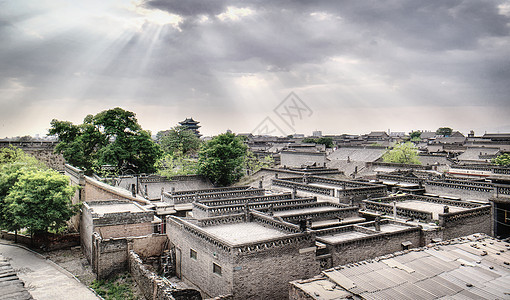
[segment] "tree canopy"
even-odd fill
[[[333,141],[334,140],[330,137],[322,137],[318,138],[308,137],[302,140],[303,143],[309,143],[322,144],[326,146],[326,148],[331,148],[334,146]]]
[[[47,168],[44,164],[33,157],[25,154],[21,149],[13,148],[2,148],[0,152],[0,227],[9,230],[18,230],[22,228],[27,228],[33,232],[45,231],[59,228],[76,212],[77,208],[71,204],[71,198],[74,194],[75,188],[71,186],[67,177]]]
[[[441,135],[447,137],[451,135],[453,131],[452,128],[446,127],[441,127],[437,129],[436,132],[437,135]]]
[[[244,175],[243,170],[245,165],[245,161],[247,153],[247,146],[242,142],[241,138],[232,133],[224,133],[213,138],[204,144],[201,148],[198,154],[199,173],[209,178],[215,185],[224,186],[229,185],[238,180]]]
[[[509,153],[505,153],[501,155],[500,155],[492,160],[492,163],[496,165],[503,166],[510,166],[510,155]]]
[[[162,176],[169,177],[180,175],[192,175],[198,173],[198,163],[196,158],[192,158],[187,156],[181,155],[169,154],[165,154],[156,164],[158,170],[157,173]]]
[[[274,160],[271,155],[269,155],[265,156],[260,159],[251,151],[247,151],[246,160],[245,158],[246,167],[245,165],[246,170],[249,170],[250,174],[252,174],[258,171],[262,168],[265,168],[270,167],[274,164]]]
[[[67,162],[82,169],[88,174],[95,172],[101,173],[101,166],[106,165],[112,166],[116,175],[129,172],[136,173],[151,173],[156,170],[155,163],[162,155],[160,147],[152,140],[149,132],[142,129],[138,123],[134,113],[118,108],[103,111],[95,115],[89,115],[85,117],[83,124],[75,125],[67,121],[52,120],[49,134],[58,136],[59,143],[56,147],[56,151],[62,153]]]
[[[176,126],[167,131],[163,133],[158,133],[158,139],[162,149],[166,153],[170,154],[183,155],[188,155],[195,154],[199,149],[201,144],[200,140],[194,132],[190,130],[185,126]]]
[[[418,153],[417,149],[414,144],[410,142],[395,145],[392,149],[383,154],[383,158],[384,162],[396,163],[407,164],[422,164],[418,159]]]
[[[410,133],[410,137],[411,141],[420,141],[421,139],[420,137],[422,132],[420,131],[413,131],[411,132]]]
[[[53,170],[48,169],[46,170],[33,170],[26,172],[19,176],[18,180],[10,189],[9,193],[5,199],[5,210],[4,215],[10,222],[10,230],[14,229],[29,228],[32,233],[37,232],[46,232],[51,229],[57,230],[63,226],[78,210],[78,205],[71,205],[71,199],[75,192],[76,188],[70,185],[67,177]]]

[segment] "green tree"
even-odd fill
[[[421,141],[421,138],[420,137],[422,132],[420,131],[413,131],[411,132],[410,133],[410,140],[413,141]]]
[[[322,144],[326,146],[326,148],[332,148],[333,146],[333,139],[330,137],[321,137],[317,139],[316,143],[318,144]]]
[[[48,169],[44,170],[33,170],[25,172],[19,176],[18,180],[10,189],[5,201],[5,208],[4,215],[10,222],[9,228],[17,230],[24,228],[28,228],[31,233],[47,232],[49,229],[57,230],[64,226],[66,221],[78,211],[78,206],[71,203],[71,198],[75,193],[76,187],[71,186],[67,177],[58,173],[57,171]]]
[[[165,154],[156,164],[158,170],[157,173],[162,176],[169,177],[180,175],[192,175],[198,173],[198,163],[196,159],[183,155],[179,155]]]
[[[186,155],[195,154],[199,149],[201,144],[200,140],[194,132],[190,130],[185,126],[177,126],[172,128],[164,134],[160,134],[159,142],[163,151],[169,154],[178,154]]]
[[[453,131],[452,128],[446,127],[441,127],[436,130],[436,135],[441,135],[447,137],[451,135]]]
[[[510,155],[509,153],[505,153],[501,155],[500,155],[492,160],[492,163],[496,165],[503,166],[510,166]]]
[[[309,143],[322,144],[326,146],[326,148],[331,148],[334,146],[333,141],[334,140],[330,137],[322,137],[318,138],[308,137],[306,138],[305,138],[300,142],[305,143]]]
[[[422,164],[418,159],[418,153],[417,149],[414,144],[410,142],[395,145],[392,149],[383,154],[382,158],[383,158],[384,162],[396,163],[407,164]]]
[[[232,133],[225,133],[217,136],[204,144],[201,148],[198,154],[199,169],[199,173],[207,177],[216,185],[224,186],[229,185],[238,180],[243,176],[243,171],[245,164],[245,160],[247,153],[247,146],[243,143],[239,137]]]
[[[56,148],[56,152],[62,153],[64,157],[70,164],[83,169],[88,175],[95,171],[101,173],[101,166],[108,165],[115,167],[114,173],[118,174],[129,171],[136,173],[151,173],[156,170],[155,163],[162,155],[160,147],[153,141],[149,132],[142,129],[138,123],[134,113],[120,108],[115,108],[98,113],[94,116],[88,115],[84,120],[83,124],[75,125],[67,121],[52,120],[49,135],[58,135],[59,143]]]
[[[271,166],[274,164],[274,160],[271,155],[264,156],[263,158],[259,159],[253,152],[249,151],[247,151],[247,153],[245,161],[246,165],[246,169],[249,170],[250,174],[252,174],[258,171],[262,168],[266,168]]]
[[[32,171],[43,170],[47,168],[44,163],[40,162],[36,158],[26,154],[21,149],[13,147],[9,147],[0,149],[0,227],[9,230],[17,230],[17,228],[13,227],[12,218],[8,216],[6,209],[7,205],[6,204],[5,199],[9,194],[10,190],[18,181],[21,175]]]
[[[307,137],[303,139],[300,141],[303,143],[317,143],[317,139],[315,138],[309,137]]]

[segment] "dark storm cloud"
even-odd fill
[[[239,99],[232,97],[232,89],[236,89],[228,79],[256,74],[278,79],[278,88],[285,91],[271,91],[277,94],[310,86],[324,87],[323,97],[313,100],[355,106],[392,106],[420,104],[435,105],[502,105],[508,110],[510,63],[509,16],[498,12],[498,4],[510,5],[507,1],[468,1],[454,0],[432,1],[293,1],[171,0],[150,0],[143,3],[143,7],[152,10],[159,9],[181,16],[183,20],[177,28],[169,24],[161,26],[146,21],[143,26],[111,40],[109,22],[92,28],[101,18],[88,19],[68,27],[61,27],[40,36],[26,29],[25,23],[52,13],[44,4],[22,4],[15,9],[2,9],[6,2],[0,2],[0,86],[10,90],[19,85],[26,88],[21,96],[26,102],[53,99],[96,99],[116,103],[124,98],[156,105],[179,104],[194,98],[201,107],[213,104],[226,109]],[[365,94],[375,83],[396,88],[395,97],[379,100],[377,88]],[[246,15],[233,20],[218,18],[231,7],[251,9]],[[358,102],[341,93],[345,89],[364,100]],[[57,20],[48,19],[43,23],[52,28]],[[334,62],[338,58],[354,62],[343,64]],[[138,12],[130,12],[129,17],[139,17]],[[127,13],[123,12],[116,17],[123,19]]]
[[[480,90],[474,90],[473,96],[462,100],[464,104],[476,104],[480,97],[505,105],[509,92],[507,71],[510,67],[507,51],[509,31],[509,17],[498,12],[499,1],[374,1],[370,3],[363,1],[336,1],[304,1],[211,1],[206,5],[193,1],[149,1],[145,5],[185,16],[182,33],[177,39],[186,36],[183,45],[191,57],[214,61],[211,67],[219,67],[234,72],[257,72],[261,69],[272,70],[289,70],[298,65],[309,63],[320,63],[334,56],[349,56],[371,65],[373,71],[389,82],[396,82],[414,77],[432,80],[422,83],[422,88],[433,88],[437,82],[457,81],[466,85],[480,86]],[[213,16],[225,11],[228,6],[252,8],[256,14],[242,19],[242,22],[222,22]],[[201,39],[208,32],[222,32],[215,42],[225,50],[219,54],[206,51],[212,41]],[[203,25],[196,21],[202,15],[210,15],[211,22]],[[489,89],[492,93],[484,95],[484,89]],[[437,97],[428,101],[445,101]],[[318,19],[322,12],[324,20]],[[183,40],[173,41],[178,44]],[[454,102],[459,99],[448,99]]]

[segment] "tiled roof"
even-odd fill
[[[422,132],[420,136],[421,139],[427,139],[432,138],[436,136],[435,132]]]
[[[492,156],[497,154],[500,150],[499,148],[477,147],[469,147],[462,154],[457,157],[459,161],[485,161],[487,160],[487,156]]]
[[[333,160],[343,160],[347,161],[347,160],[359,162],[373,162],[379,159],[386,151],[386,149],[378,148],[347,147],[345,148],[340,148],[338,149],[328,156],[328,159]]]
[[[328,290],[328,299],[342,299],[351,297],[357,299],[459,299],[510,299],[510,243],[495,239],[483,234],[475,234],[469,236],[439,243],[420,248],[403,251],[370,260],[338,267],[324,271],[320,277],[314,278],[315,286],[313,298],[319,299],[321,294],[319,281],[334,283],[338,292],[334,298]],[[296,281],[291,283],[306,293],[306,281]],[[351,292],[350,296],[344,293]]]

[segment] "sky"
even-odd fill
[[[154,133],[171,128],[189,116],[200,122],[202,135],[213,135],[230,130],[237,133],[268,133],[276,135],[299,133],[309,135],[316,129],[325,134],[353,133],[360,134],[376,131],[434,130],[445,126],[467,133],[473,129],[478,136],[488,132],[510,132],[510,1],[458,0],[422,1],[380,0],[375,1],[231,0],[149,0],[145,1],[103,0],[0,0],[0,137],[46,134],[52,119],[67,120],[80,125],[86,115],[117,107],[135,112],[142,127]]]

